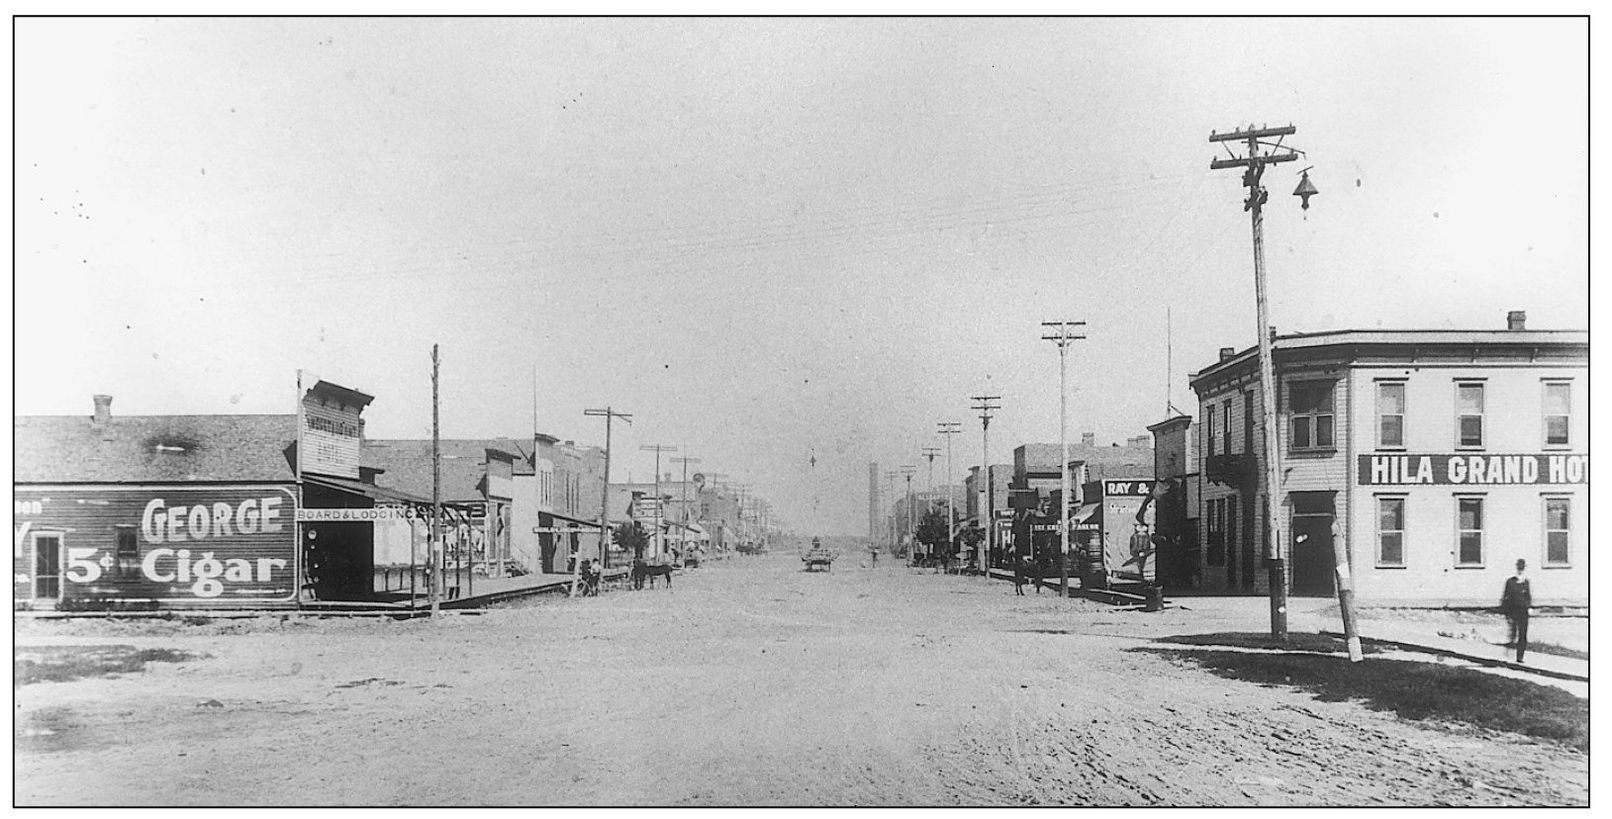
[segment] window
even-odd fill
[[[1458,434],[1457,445],[1461,447],[1482,447],[1484,439],[1484,385],[1480,383],[1457,383],[1457,428]]]
[[[1567,382],[1546,382],[1544,386],[1544,421],[1546,446],[1566,446],[1570,444],[1571,384]]]
[[[1405,384],[1401,382],[1378,382],[1377,388],[1378,448],[1402,448],[1404,443]]]
[[[1564,497],[1546,497],[1545,502],[1545,547],[1544,566],[1566,566],[1571,564],[1571,499]]]
[[[1307,450],[1330,449],[1334,447],[1333,432],[1333,382],[1314,382],[1310,383],[1295,383],[1290,387],[1289,402],[1291,431],[1290,450]]]
[[[61,572],[62,537],[57,534],[35,534],[33,538],[34,558],[33,594],[37,598],[55,599],[61,597]]]
[[[1229,455],[1232,451],[1232,402],[1229,398],[1222,406],[1222,448],[1224,453]]]
[[[1227,502],[1223,499],[1212,499],[1207,502],[1207,550],[1206,559],[1207,565],[1216,567],[1224,565],[1225,559],[1225,547],[1224,514]]]
[[[1378,502],[1378,538],[1377,565],[1381,567],[1405,567],[1404,542],[1405,516],[1405,497],[1379,497]]]
[[[136,579],[140,576],[138,540],[134,526],[116,526],[115,531],[115,567],[117,576],[122,579]]]
[[[1254,422],[1255,411],[1253,405],[1254,393],[1246,390],[1243,394],[1244,440],[1244,452],[1251,455],[1254,451]]]
[[[1228,583],[1232,581],[1231,570],[1236,564],[1237,528],[1237,497],[1233,496],[1221,500],[1223,512],[1222,537],[1226,553],[1226,564],[1228,568]]]
[[[1207,455],[1213,458],[1217,453],[1216,448],[1217,444],[1216,425],[1216,414],[1212,405],[1208,407],[1205,414],[1206,422],[1206,441]]]
[[[1484,560],[1484,534],[1483,527],[1484,499],[1479,497],[1457,497],[1458,525],[1458,537],[1456,565],[1482,567]]]

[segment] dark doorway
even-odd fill
[[[38,534],[33,537],[34,555],[33,590],[35,598],[52,600],[61,597],[62,562],[61,557],[61,536],[56,534]]]
[[[1296,596],[1329,596],[1334,593],[1333,536],[1333,492],[1302,492],[1291,494],[1293,509],[1290,542],[1292,546],[1292,594]]]

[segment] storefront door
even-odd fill
[[[1333,492],[1301,492],[1292,494],[1293,511],[1291,531],[1292,579],[1292,593],[1296,596],[1329,596],[1334,592],[1333,539],[1332,529],[1334,523]]]

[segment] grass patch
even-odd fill
[[[1580,660],[1589,661],[1589,652],[1546,643],[1530,642],[1526,654],[1538,654],[1560,656]]]
[[[17,648],[14,653],[14,687],[42,682],[57,682],[141,671],[149,662],[182,662],[207,656],[169,649],[140,649],[126,645],[103,645],[99,646],[46,646]]]
[[[1589,702],[1557,688],[1460,667],[1417,661],[1378,659],[1351,664],[1345,656],[1159,648],[1134,649],[1201,666],[1216,676],[1270,686],[1286,686],[1310,692],[1321,702],[1357,701],[1377,711],[1391,711],[1404,720],[1449,722],[1556,742],[1587,753],[1589,741]]]
[[[1156,642],[1192,646],[1299,651],[1342,654],[1346,652],[1346,644],[1343,638],[1311,633],[1290,633],[1287,642],[1279,641],[1268,633],[1248,632],[1222,632],[1203,634],[1178,635],[1157,638]],[[1365,654],[1379,653],[1380,648],[1370,645],[1363,645],[1362,649]]]

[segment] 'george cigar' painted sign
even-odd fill
[[[14,489],[14,556],[18,571],[17,586],[35,596],[104,600],[289,601],[296,595],[296,497],[290,486],[243,486],[90,488],[63,486]],[[23,574],[54,574],[60,583],[26,583]]]

